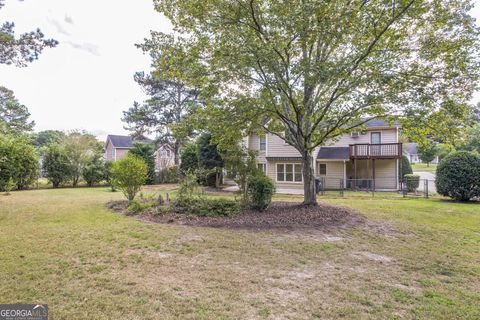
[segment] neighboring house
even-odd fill
[[[404,154],[412,164],[420,163],[421,161],[419,158],[417,150],[418,144],[419,143],[405,143],[403,148]]]
[[[404,155],[409,159],[410,163],[415,164],[420,163],[424,163],[420,158],[417,151],[418,147],[418,143],[405,143],[404,146],[403,151],[404,149]],[[439,159],[438,155],[430,163],[434,164],[438,164],[439,160]]]
[[[105,154],[104,156],[106,160],[111,161],[116,161],[121,159],[127,155],[128,151],[134,147],[134,143],[138,142],[143,143],[152,143],[152,140],[148,139],[136,140],[129,136],[115,135],[108,135],[107,138],[105,148]]]
[[[382,120],[373,120],[368,122],[364,131],[344,135],[322,147],[317,148],[314,153],[315,157],[314,173],[316,177],[322,181],[326,189],[355,189],[398,190],[400,186],[398,176],[399,160],[402,156],[402,143],[399,143],[399,125],[390,126]],[[259,168],[275,181],[278,192],[293,193],[303,193],[303,181],[301,159],[299,152],[277,135],[269,134],[263,136],[253,135],[248,137],[245,142],[249,149],[257,151],[256,161]]]
[[[163,145],[158,148],[155,152],[155,168],[158,172],[159,171],[166,168],[173,167],[175,164],[175,160],[174,153],[169,146],[165,145]]]

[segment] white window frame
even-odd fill
[[[276,182],[281,183],[285,183],[302,184],[303,182],[303,175],[301,165],[300,163],[289,162],[291,163],[276,163],[275,166],[275,178]],[[292,165],[292,181],[287,181],[286,178],[287,173],[286,169],[286,165]],[[278,179],[278,172],[279,174],[278,168],[279,164],[284,166],[283,176],[284,180],[283,181],[279,180]],[[301,181],[295,181],[295,175],[298,174],[295,169],[295,166],[300,166],[300,172]]]
[[[259,151],[264,152],[266,152],[267,148],[267,139],[266,135],[261,135],[263,136],[259,136]],[[262,137],[265,141],[264,145],[265,147],[266,148],[262,150]]]

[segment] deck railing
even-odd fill
[[[364,159],[385,158],[383,159],[396,158],[402,158],[402,143],[384,143],[382,144],[353,144],[349,146],[349,150],[350,158]]]

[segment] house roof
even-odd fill
[[[380,119],[376,119],[374,120],[370,120],[367,122],[366,123],[367,128],[387,127],[388,128],[392,127],[397,127],[400,125],[396,122],[392,125],[391,125],[385,121]]]
[[[321,147],[318,153],[317,158],[318,159],[330,159],[341,160],[345,160],[349,159],[349,147]]]
[[[129,136],[115,135],[108,135],[107,138],[107,142],[109,139],[114,148],[125,148],[127,149],[135,147],[132,145],[136,142],[145,143],[149,143],[153,142],[149,139],[134,140],[133,138]]]
[[[418,154],[417,150],[418,144],[419,143],[405,143],[404,145],[404,149],[407,153],[412,154]]]

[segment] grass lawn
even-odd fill
[[[413,172],[428,172],[435,173],[437,166],[437,164],[430,164],[428,167],[427,164],[419,163],[417,164],[411,164]]]
[[[325,197],[320,201],[355,208],[366,216],[373,228],[334,229],[328,231],[273,231],[257,232],[147,223],[107,211],[106,202],[123,197],[120,193],[110,193],[106,187],[15,192],[10,197],[0,196],[0,303],[48,303],[52,319],[313,319],[480,319],[480,205],[455,203],[439,199],[424,199],[376,197]],[[299,197],[290,196],[277,199],[300,201]]]

